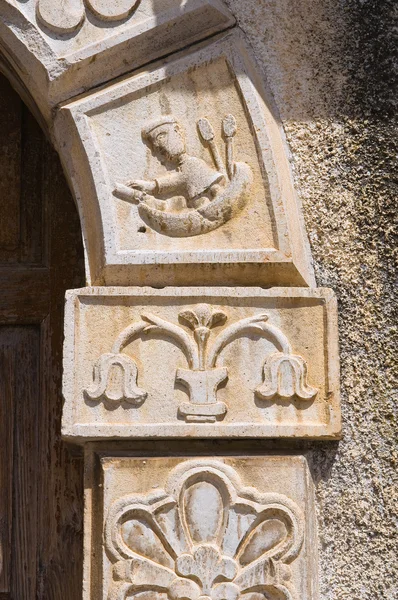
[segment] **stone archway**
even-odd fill
[[[66,292],[62,433],[65,440],[85,447],[85,525],[84,600],[126,600],[136,596],[177,599],[237,600],[242,594],[280,600],[316,600],[318,589],[314,488],[304,452],[287,453],[283,441],[292,438],[339,439],[341,428],[339,389],[336,301],[332,290],[316,288],[309,247],[278,110],[246,38],[222,0],[142,0],[138,2],[10,0],[1,5],[3,20],[0,31],[5,59],[17,75],[15,81],[37,105],[60,156],[79,211],[84,244],[87,287]],[[254,443],[236,441],[278,439],[278,456],[266,451],[257,457]],[[55,595],[48,579],[43,594]],[[243,456],[235,460],[237,448],[243,448]]]

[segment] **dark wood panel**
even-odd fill
[[[5,557],[0,577],[0,600],[82,600],[83,531],[83,460],[71,456],[61,437],[62,390],[61,386],[64,297],[66,289],[84,286],[83,248],[77,211],[63,175],[59,160],[26,108],[18,106],[22,115],[19,126],[19,146],[14,153],[13,176],[7,180],[4,193],[14,185],[12,193],[19,200],[12,205],[19,210],[5,210],[13,236],[0,249],[0,323],[4,341],[0,362],[5,377],[0,373],[0,416],[4,416],[0,426],[0,435],[5,444],[0,444],[0,484],[2,488],[0,506],[0,539]],[[6,81],[0,79],[0,95],[7,111],[16,98]],[[16,176],[18,161],[20,170],[20,179]]]
[[[52,150],[45,158],[47,176],[43,190],[49,212],[48,216],[51,226],[48,237],[48,260],[51,268],[50,287],[50,309],[48,317],[43,324],[43,339],[42,372],[52,375],[43,379],[41,411],[40,422],[47,418],[47,426],[40,429],[39,447],[43,472],[40,482],[39,496],[43,499],[39,516],[38,539],[40,563],[38,594],[39,600],[80,600],[82,595],[83,533],[83,459],[72,458],[61,438],[62,395],[61,391],[64,296],[65,290],[83,285],[83,255],[78,216],[57,159]]]
[[[19,252],[20,224],[20,176],[21,154],[21,102],[18,96],[0,73],[0,258],[1,262],[17,261]]]
[[[46,264],[45,248],[43,248],[45,229],[46,206],[43,202],[42,188],[47,176],[43,159],[46,149],[46,143],[41,129],[27,108],[23,105],[21,125],[21,188],[20,203],[21,207],[20,232],[19,261],[26,264]]]
[[[38,460],[38,416],[40,401],[40,329],[36,327],[16,327],[13,333],[15,340],[14,345],[15,359],[14,392],[13,396],[14,410],[13,476],[12,559],[12,571],[20,576],[12,577],[11,590],[13,599],[34,599],[36,594],[37,566],[37,531],[38,493],[38,484],[40,464]]]
[[[0,592],[9,592],[10,588],[12,564],[11,557],[12,515],[13,447],[14,401],[15,378],[17,369],[15,346],[16,337],[14,328],[0,327],[0,434],[1,444],[0,467],[0,538],[1,558],[0,581]]]
[[[43,245],[45,233],[45,224],[46,208],[43,204],[42,188],[47,177],[43,160],[47,145],[40,127],[26,107],[22,103],[5,78],[0,73],[0,263],[16,263],[40,265],[45,263],[45,249]]]
[[[50,270],[46,268],[0,268],[0,323],[39,323],[48,315],[50,308]]]

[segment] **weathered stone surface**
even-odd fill
[[[235,288],[168,288],[158,291],[148,288],[85,288],[67,294],[64,376],[64,405],[63,434],[79,443],[89,439],[147,437],[315,437],[332,438],[340,435],[339,376],[335,298],[330,290]]]
[[[45,116],[50,120],[50,109],[58,103],[101,83],[233,25],[234,19],[221,0],[114,0],[110,2],[103,0],[3,0],[0,4],[0,35],[5,52]]]
[[[317,509],[319,517],[321,592],[322,600],[382,599],[397,600],[398,563],[396,547],[398,492],[398,465],[397,329],[396,274],[397,188],[395,180],[397,149],[396,117],[397,111],[396,72],[392,67],[396,54],[396,1],[326,0],[227,0],[228,5],[248,37],[261,67],[266,70],[270,86],[279,109],[292,154],[296,187],[300,191],[318,284],[335,289],[339,303],[339,320],[343,421],[344,439],[338,444],[313,444],[313,458],[317,472]]]
[[[310,285],[314,283],[309,253],[289,167],[288,154],[274,105],[261,79],[242,36],[236,31],[170,59],[64,107],[56,119],[56,136],[80,209],[88,257],[90,283],[112,285],[129,285],[132,281],[152,285],[238,284],[255,285]]]
[[[122,600],[135,597],[162,600],[169,598],[195,600],[200,597],[237,600],[242,594],[251,599],[268,597],[273,600],[318,600],[318,589],[316,563],[317,543],[313,503],[313,486],[305,458],[301,456],[288,456],[193,458],[142,458],[128,452],[103,450],[95,447],[87,451],[86,486],[86,518],[85,522],[86,554],[84,600]]]

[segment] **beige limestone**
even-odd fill
[[[3,52],[30,93],[51,126],[51,109],[60,102],[151,61],[233,25],[234,19],[221,0],[97,0],[1,0],[0,5],[0,36]]]
[[[339,374],[335,299],[331,290],[235,288],[166,288],[162,290],[147,288],[87,288],[68,292],[65,321],[63,434],[67,438],[80,443],[91,439],[165,437],[308,437],[336,438],[340,433]]]
[[[301,456],[221,457],[180,458],[136,456],[134,452],[101,449],[95,446],[87,451],[85,539],[86,551],[84,600],[123,600],[136,597],[159,600],[170,598],[195,600],[205,597],[215,600],[236,600],[243,595],[253,600],[264,597],[283,600],[318,600],[316,561],[317,545],[313,506],[313,486],[305,458]]]
[[[132,282],[153,285],[219,284],[310,285],[314,283],[309,253],[289,167],[288,154],[274,105],[261,79],[242,36],[235,31],[216,40],[185,52],[64,107],[56,119],[56,137],[79,205],[88,256],[90,279],[93,284],[128,285]]]

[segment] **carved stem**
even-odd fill
[[[222,351],[236,336],[251,333],[255,333],[261,337],[270,337],[276,347],[286,354],[291,354],[292,350],[291,346],[286,336],[276,327],[265,323],[269,316],[265,314],[260,314],[240,321],[226,328],[216,339],[209,353],[207,363],[209,368],[213,368],[216,366],[218,357]]]
[[[210,329],[207,327],[199,327],[194,330],[194,337],[198,347],[199,361],[199,369],[203,372],[206,368],[206,355],[207,345],[210,334]]]
[[[182,328],[150,313],[143,313],[142,318],[152,324],[157,326],[160,331],[166,332],[174,338],[179,344],[181,346],[187,357],[190,368],[195,370],[199,370],[199,356],[197,347],[191,338]]]
[[[123,350],[125,346],[133,340],[133,339],[147,328],[148,328],[148,323],[141,321],[140,322],[134,323],[123,330],[119,335],[113,344],[111,352],[115,354],[119,354]]]

